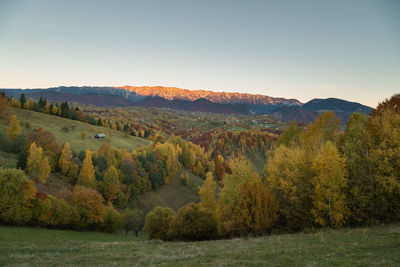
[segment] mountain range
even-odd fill
[[[257,94],[237,93],[217,92],[201,90],[190,90],[173,87],[149,86],[136,87],[132,86],[114,87],[63,87],[58,87],[43,89],[0,89],[1,91],[5,91],[8,96],[19,97],[23,92],[29,100],[30,96],[35,99],[42,97],[54,102],[64,102],[64,101],[95,105],[103,107],[121,107],[134,106],[166,108],[193,111],[207,112],[228,114],[255,115],[271,115],[283,121],[290,121],[294,119],[300,122],[308,123],[314,120],[318,113],[327,110],[333,111],[345,122],[353,112],[360,112],[368,114],[372,111],[372,108],[361,104],[340,99],[335,98],[321,99],[314,99],[306,103],[302,103],[296,99],[276,98]]]

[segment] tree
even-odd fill
[[[61,155],[59,160],[59,164],[62,174],[66,175],[68,172],[72,164],[72,151],[68,142],[66,142],[61,152]]]
[[[225,176],[223,183],[223,188],[220,193],[216,212],[216,216],[218,224],[218,232],[223,236],[240,236],[249,232],[249,225],[242,223],[244,214],[244,210],[239,207],[238,204],[244,196],[242,193],[244,184],[254,180],[259,179],[258,173],[253,170],[253,166],[249,161],[237,158],[239,159],[230,160],[229,165],[232,173]]]
[[[388,110],[392,110],[395,113],[400,114],[400,94],[394,94],[390,99],[386,99],[386,100],[378,104],[378,106],[371,112],[371,116],[373,117],[377,117],[382,116],[383,113]]]
[[[339,154],[335,146],[329,141],[321,148],[314,162],[312,167],[316,174],[312,181],[314,188],[313,197],[313,207],[311,211],[315,221],[318,225],[323,226],[327,225],[337,227],[344,224],[348,213],[348,211],[344,189],[348,183],[345,177],[345,160]]]
[[[9,108],[7,100],[8,99],[4,96],[6,95],[1,94],[0,97],[0,118],[7,118],[9,115]]]
[[[214,214],[207,210],[194,203],[191,203],[181,208],[180,208],[176,216],[171,221],[169,226],[169,230],[168,234],[170,239],[175,240],[193,241],[208,240],[215,239],[218,235],[217,226],[217,222],[215,218]]]
[[[139,232],[142,228],[144,223],[144,220],[142,216],[138,210],[134,209],[126,209],[122,214],[122,222],[121,226],[125,231],[127,237],[129,231],[134,231],[137,237]]]
[[[29,150],[29,154],[28,156],[26,166],[27,164],[27,170],[28,174],[37,179],[40,175],[40,170],[42,162],[43,156],[43,150],[42,148],[37,146],[35,142],[33,142],[30,146]]]
[[[83,186],[95,188],[95,173],[94,168],[92,162],[91,151],[87,148],[85,155],[85,159],[84,157],[83,163],[80,174],[79,173],[78,183],[79,185],[83,185]]]
[[[21,103],[21,107],[25,107],[24,106],[27,101],[24,93],[22,93],[20,97],[19,103],[20,102]]]
[[[297,123],[295,119],[284,131],[279,137],[276,143],[276,146],[285,145],[286,147],[290,147],[295,146],[300,144],[300,140],[301,130],[297,125]]]
[[[32,215],[31,208],[35,199],[36,189],[34,185],[30,183],[22,170],[12,169],[6,169],[0,168],[0,222],[4,224],[21,225],[28,223],[30,220]]]
[[[272,195],[264,182],[260,178],[256,178],[245,183],[241,189],[241,197],[238,202],[238,208],[241,212],[240,216],[237,217],[237,225],[244,225],[243,233],[252,233],[255,235],[262,235],[270,232],[277,219],[278,203]]]
[[[42,159],[40,167],[40,173],[39,178],[42,183],[45,183],[47,178],[48,178],[51,170],[50,167],[49,162],[47,157],[46,156]]]
[[[102,186],[102,192],[106,201],[111,201],[117,198],[117,196],[120,191],[120,184],[119,177],[118,173],[116,169],[112,164],[105,172],[103,177]]]
[[[106,210],[104,216],[104,222],[102,223],[102,227],[105,232],[107,232],[111,233],[115,232],[120,228],[121,224],[121,216],[119,212],[115,209],[114,208],[111,203],[106,207]]]
[[[71,197],[71,201],[72,205],[76,208],[79,215],[79,218],[77,222],[77,226],[81,229],[91,229],[97,224],[104,222],[104,216],[106,209],[104,205],[104,201],[102,197],[96,190],[82,186],[78,185],[74,187]]]
[[[371,149],[368,136],[367,129],[368,120],[367,116],[359,113],[353,113],[350,117],[346,125],[346,128],[340,143],[340,149],[346,161],[347,178],[348,182],[347,193],[348,206],[350,211],[350,223],[354,225],[366,224],[369,221],[373,221],[375,217],[371,211],[376,210],[374,207],[376,202],[373,198],[377,191],[374,187],[374,181],[372,173],[370,156],[369,156]]]
[[[217,204],[215,198],[216,183],[214,179],[213,174],[209,171],[206,175],[206,179],[199,191],[200,201],[199,205],[203,208],[207,210],[212,214],[215,214]]]
[[[290,231],[297,231],[313,225],[312,218],[310,212],[312,205],[312,186],[311,179],[313,175],[305,151],[299,147],[288,148],[281,144],[273,153],[266,166],[265,170],[267,179],[267,183],[273,195],[278,202],[279,206],[279,222],[278,224]]]
[[[175,212],[170,208],[157,207],[147,214],[145,221],[145,225],[143,229],[144,232],[147,233],[150,239],[155,239],[168,240],[168,235],[169,225],[171,221],[175,215]]]
[[[17,136],[21,133],[22,129],[21,131],[19,120],[18,120],[16,115],[12,115],[12,117],[11,117],[7,131],[7,135],[10,140],[15,141]]]

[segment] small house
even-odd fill
[[[106,135],[102,133],[99,133],[95,135],[95,138],[97,139],[101,138],[99,139],[102,139],[106,137]]]

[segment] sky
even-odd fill
[[[141,86],[170,86],[192,89],[260,94],[276,97],[295,98],[303,102],[316,98],[336,97],[373,106],[394,94],[400,92],[400,0],[355,0],[347,1],[303,0],[264,1],[180,0],[144,0],[140,1],[80,0],[0,0],[0,88],[43,88],[59,86],[120,86],[124,85]]]

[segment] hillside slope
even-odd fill
[[[94,135],[101,132],[110,137],[110,144],[118,148],[126,148],[128,151],[150,143],[148,140],[127,135],[121,132],[96,126],[81,122],[50,115],[22,109],[14,108],[10,108],[11,113],[16,115],[21,123],[23,133],[27,133],[35,129],[42,128],[50,131],[56,136],[57,140],[63,143],[69,142],[73,150],[77,152],[88,149],[95,151],[100,147],[104,140],[92,138]],[[5,133],[8,126],[8,120],[2,119],[0,121],[0,132]],[[84,132],[88,136],[83,139],[80,134]],[[24,127],[25,123],[29,123],[29,128]]]

